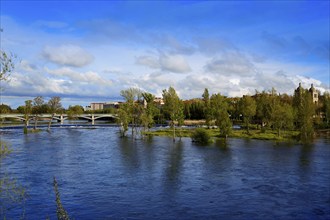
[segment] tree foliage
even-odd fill
[[[122,125],[125,125],[127,121],[131,123],[131,127],[132,137],[136,137],[135,136],[137,132],[138,125],[139,125],[141,121],[141,117],[143,107],[141,101],[142,103],[141,97],[142,99],[142,92],[140,89],[136,88],[128,88],[130,89],[123,90],[120,92],[121,96],[126,100],[125,104],[120,106],[121,111],[119,112],[120,116],[119,118],[118,116],[118,123]],[[121,132],[122,134],[126,134],[125,128],[122,127],[121,130],[125,132]]]
[[[144,101],[144,107],[143,111],[141,115],[141,122],[145,130],[148,129],[150,129],[154,124],[154,117],[156,114],[158,109],[155,106],[154,101],[155,97],[154,95],[150,93],[144,92],[142,94]]]
[[[164,106],[163,105],[164,112],[166,112],[169,116],[170,122],[171,120],[171,125],[173,129],[173,141],[175,141],[175,122],[177,122],[180,124],[184,119],[183,107],[183,103],[181,99],[180,99],[175,90],[173,87],[169,87],[168,91],[167,89],[163,90],[163,94]]]
[[[69,119],[74,120],[72,119],[77,119],[79,115],[83,114],[84,112],[84,108],[80,105],[76,105],[72,106],[70,105],[67,111],[67,112]]]
[[[297,119],[300,132],[300,139],[304,142],[308,142],[313,138],[314,134],[314,132],[313,117],[315,113],[315,109],[314,105],[312,101],[312,97],[308,92],[304,92],[301,97],[301,101],[297,108]]]
[[[246,96],[248,95],[244,96],[243,97],[240,101],[240,111],[243,116],[243,120],[245,124],[248,134],[249,132],[249,125],[253,117],[256,113],[256,103],[254,99],[250,96]]]
[[[198,128],[196,129],[195,129],[191,136],[192,141],[200,144],[207,144],[211,142],[211,136],[207,129],[202,128]]]
[[[280,134],[281,130],[286,129],[292,129],[293,127],[293,123],[294,117],[293,110],[292,106],[286,103],[282,103],[279,98],[280,97],[274,97],[271,105],[270,112],[271,112],[270,117],[270,122],[274,129],[278,130],[277,131],[278,136],[280,136]]]
[[[212,111],[211,107],[210,98],[209,92],[207,88],[205,88],[204,91],[203,96],[202,94],[204,104],[203,113],[204,111],[205,122],[207,126],[210,126],[212,118]]]
[[[210,99],[210,103],[212,115],[212,117],[215,121],[215,123],[218,127],[220,131],[220,136],[227,137],[230,133],[232,129],[232,125],[228,112],[228,104],[224,96],[223,96],[218,93],[219,94],[213,94]]]
[[[51,117],[48,124],[48,129],[46,130],[50,131],[51,124],[54,116],[56,115],[54,114],[61,112],[62,110],[61,98],[57,96],[53,97],[48,101],[48,103],[49,111],[51,115]]]
[[[40,114],[43,113],[43,108],[42,108],[44,104],[44,98],[42,96],[38,96],[34,98],[33,101],[32,113],[34,114],[34,129],[37,129],[37,125],[39,117]]]
[[[12,112],[12,110],[10,106],[4,104],[0,104],[0,114],[7,114]]]

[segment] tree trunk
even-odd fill
[[[175,142],[175,124],[173,120],[172,124],[173,122],[173,142]]]
[[[35,121],[34,126],[34,130],[38,129],[37,128],[38,117],[37,114],[34,118]]]
[[[55,114],[53,113],[49,121],[48,125],[48,129],[46,130],[50,131],[50,127],[51,127],[52,120]]]

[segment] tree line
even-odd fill
[[[176,131],[176,127],[184,125],[184,120],[203,120],[206,127],[215,126],[219,129],[219,135],[226,138],[231,132],[232,124],[241,124],[249,134],[251,127],[264,131],[268,129],[277,131],[279,137],[284,130],[296,130],[300,131],[301,139],[307,140],[313,136],[315,128],[329,128],[330,124],[330,95],[326,91],[320,98],[317,104],[313,103],[311,93],[306,89],[296,93],[292,96],[285,94],[278,94],[275,89],[268,91],[256,92],[254,96],[245,95],[240,98],[237,97],[233,98],[224,96],[219,93],[210,95],[206,87],[200,98],[185,100],[180,99],[176,91],[172,86],[162,91],[162,97],[165,105],[160,105],[154,102],[155,98],[153,94],[146,92],[136,88],[129,88],[120,92],[121,95],[125,101],[121,103],[118,109],[106,110],[117,115],[118,119],[117,122],[120,126],[120,135],[125,137],[130,126],[132,137],[140,133],[149,129],[156,124],[168,123],[173,130],[173,138],[175,141]],[[0,114],[17,112],[23,114],[26,119],[33,117],[34,121],[34,129],[36,129],[40,114],[47,113],[52,114],[67,113],[71,119],[77,118],[81,114],[85,112],[83,107],[79,105],[69,106],[68,110],[62,107],[61,98],[57,96],[50,98],[47,103],[42,96],[38,96],[31,100],[25,101],[25,105],[20,106],[15,110],[4,104],[0,105]],[[50,129],[52,119],[50,119],[48,125],[48,129]]]
[[[301,140],[307,141],[313,138],[315,128],[330,128],[330,95],[326,91],[319,99],[317,104],[313,103],[312,96],[310,92],[306,89],[302,89],[299,93],[296,93],[292,96],[285,94],[278,94],[274,88],[269,91],[256,92],[254,96],[245,95],[240,98],[231,98],[224,96],[219,93],[210,95],[206,87],[200,98],[185,101],[181,100],[173,87],[163,90],[162,94],[164,105],[155,105],[153,95],[149,93],[143,93],[138,89],[132,88],[121,91],[121,95],[125,98],[125,103],[121,105],[118,111],[118,121],[121,126],[121,135],[125,136],[128,129],[128,125],[131,124],[132,136],[138,127],[143,127],[145,131],[154,124],[156,120],[162,119],[167,121],[173,130],[173,140],[175,140],[176,132],[176,126],[182,126],[185,119],[204,119],[206,127],[215,126],[219,129],[219,135],[226,138],[230,134],[234,123],[241,124],[249,134],[251,128],[260,129],[263,133],[267,130],[275,130],[280,137],[282,131],[290,131],[295,130],[299,131]]]

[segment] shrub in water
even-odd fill
[[[192,133],[191,137],[193,142],[196,142],[202,144],[207,144],[211,142],[211,136],[210,134],[206,129],[202,128],[196,128],[194,132]]]

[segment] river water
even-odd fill
[[[330,219],[330,137],[320,138],[310,145],[276,143],[268,141],[237,139],[229,139],[226,143],[219,141],[207,146],[199,146],[191,142],[190,138],[183,138],[175,143],[168,137],[155,137],[145,140],[133,140],[129,138],[119,138],[117,127],[100,127],[96,129],[53,128],[51,133],[43,132],[24,135],[21,129],[1,130],[1,140],[10,144],[14,152],[0,161],[1,166],[0,175],[13,178],[26,189],[28,196],[24,206],[18,205],[6,212],[6,218],[17,219],[22,215],[27,219],[56,219],[56,206],[53,188],[53,176],[57,178],[63,206],[72,218],[79,219]]]

